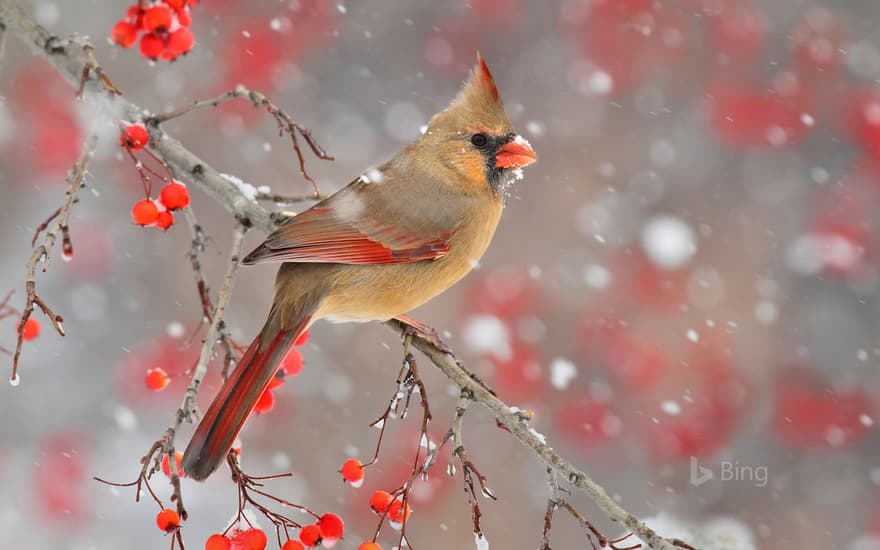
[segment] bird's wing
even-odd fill
[[[454,229],[444,218],[430,215],[419,218],[419,211],[408,207],[403,197],[384,184],[365,184],[357,180],[348,186],[324,201],[293,217],[273,233],[256,249],[245,258],[244,263],[249,264],[277,261],[316,263],[370,264],[406,263],[439,258],[448,253],[450,237]]]

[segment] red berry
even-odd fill
[[[138,31],[143,30],[143,14],[144,12],[139,3],[129,7],[126,14],[126,20],[133,24]]]
[[[155,368],[147,371],[145,379],[147,388],[153,391],[160,391],[166,387],[170,381],[170,379],[164,369],[160,368]]]
[[[271,390],[268,389],[263,391],[263,392],[256,404],[254,408],[254,412],[260,414],[267,413],[274,409],[275,399],[274,395]]]
[[[143,56],[150,59],[155,60],[160,56],[165,49],[165,43],[163,39],[157,35],[152,33],[147,33],[141,38],[140,47],[140,51]]]
[[[280,550],[304,550],[304,546],[301,542],[291,539],[282,546]]]
[[[165,509],[160,511],[156,518],[157,527],[166,532],[171,532],[178,528],[180,523],[180,519],[178,514],[176,511],[169,509]]]
[[[33,317],[29,317],[25,323],[23,331],[21,333],[24,341],[29,341],[33,340],[39,336],[40,332],[40,325],[38,320]],[[20,323],[17,324],[17,332],[20,328]]]
[[[169,210],[175,210],[187,207],[190,202],[189,194],[186,185],[178,181],[172,181],[164,186],[160,193],[159,201]]]
[[[119,140],[121,146],[131,149],[133,151],[138,151],[142,149],[148,144],[149,138],[148,132],[144,126],[140,124],[132,124],[127,126],[121,131]]]
[[[116,44],[122,47],[127,48],[132,46],[137,41],[138,31],[137,27],[133,24],[127,21],[118,21],[111,31],[111,40]]]
[[[284,371],[286,376],[295,376],[301,372],[303,365],[303,358],[299,350],[291,349],[282,361],[282,368]]]
[[[375,491],[370,498],[370,506],[377,514],[384,514],[388,509],[393,499],[392,495],[385,491]]]
[[[191,24],[191,16],[189,8],[185,6],[185,8],[180,9],[176,12],[178,19],[179,24],[183,27],[189,27]]]
[[[403,502],[399,499],[395,499],[391,504],[389,508],[388,514],[391,521],[397,523],[402,523],[407,520],[411,513],[411,509],[407,503],[404,511]]]
[[[364,468],[362,462],[356,459],[352,458],[344,462],[340,471],[344,480],[351,484],[355,488],[359,487],[363,484],[364,476]]]
[[[303,346],[308,341],[309,337],[310,334],[308,330],[306,330],[298,336],[294,343],[294,346],[297,347]]]
[[[175,56],[189,52],[194,45],[194,37],[192,33],[185,25],[169,35],[167,49],[174,53]]]
[[[324,513],[316,523],[319,528],[322,539],[325,547],[332,546],[339,539],[343,538],[344,528],[344,523],[341,517],[332,513]]]
[[[244,531],[239,535],[239,540],[243,547],[242,550],[264,550],[267,545],[267,536],[264,531],[258,528],[252,528]]]
[[[164,3],[174,10],[179,10],[183,8],[186,4],[186,0],[164,0]]]
[[[177,450],[175,453],[175,463],[178,477],[182,477],[185,475],[181,465],[183,454]],[[171,473],[169,463],[169,458],[167,454],[164,454],[162,460],[161,467],[166,476],[170,477]]]
[[[364,542],[358,546],[357,550],[382,550],[381,546],[378,543],[370,541],[371,542]]]
[[[283,366],[277,370],[275,374],[270,380],[267,390],[272,390],[280,386],[284,383],[286,377],[286,373]]]
[[[157,217],[156,223],[156,227],[166,231],[174,224],[174,217],[171,211],[166,210],[159,213]]]
[[[134,223],[143,226],[147,226],[155,224],[159,215],[159,210],[156,204],[150,199],[145,199],[135,203],[131,211],[131,216]]]
[[[145,29],[149,32],[155,32],[157,33],[166,32],[171,25],[172,19],[172,12],[166,5],[157,5],[145,10],[143,17],[143,22]]]
[[[212,534],[207,540],[205,546],[205,550],[231,550],[232,546],[231,540],[227,537],[221,534]]]
[[[301,529],[299,537],[301,542],[307,547],[314,547],[321,543],[321,536],[320,529],[317,524],[314,524],[305,526]]]

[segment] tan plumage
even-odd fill
[[[525,141],[515,135],[494,82],[484,62],[479,58],[470,78],[450,106],[432,118],[425,133],[377,170],[359,178],[332,196],[286,222],[245,259],[244,263],[283,261],[275,283],[275,300],[263,329],[214,400],[187,448],[182,466],[190,477],[203,479],[216,469],[295,338],[316,320],[353,321],[387,320],[420,306],[464,277],[486,252],[503,210],[504,188],[515,178],[514,170],[535,160],[534,153]]]

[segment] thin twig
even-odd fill
[[[214,354],[214,347],[218,337],[224,326],[223,322],[225,310],[234,284],[241,257],[243,251],[244,237],[248,227],[243,224],[239,224],[234,231],[229,263],[211,320],[203,342],[201,353],[197,364],[193,371],[192,377],[180,408],[183,412],[184,419],[189,420],[198,417],[198,413],[195,400],[204,376],[207,370],[207,366]],[[178,427],[180,422],[176,422]]]
[[[276,121],[280,135],[287,134],[291,137],[292,144],[298,160],[301,174],[313,187],[314,192],[311,198],[318,198],[322,196],[316,182],[307,171],[305,165],[305,159],[299,143],[299,137],[303,138],[309,146],[313,154],[321,160],[335,160],[316,141],[310,130],[297,123],[291,116],[272,102],[262,93],[239,86],[234,89],[211,99],[196,101],[191,104],[163,114],[155,115],[149,118],[147,122],[153,125],[157,126],[164,122],[184,115],[196,110],[207,108],[215,108],[228,101],[243,98],[248,99],[255,108],[265,107],[267,111]]]
[[[15,351],[13,357],[13,365],[10,379],[12,383],[18,383],[18,368],[24,340],[24,326],[37,305],[50,320],[56,330],[63,337],[65,333],[62,327],[63,318],[55,313],[45,302],[36,291],[36,269],[40,261],[48,262],[50,252],[53,248],[59,233],[61,233],[65,241],[65,251],[72,251],[67,230],[71,208],[77,201],[78,191],[83,187],[87,166],[97,142],[97,138],[93,136],[84,142],[79,156],[68,173],[65,202],[51,215],[47,221],[42,242],[36,246],[27,264],[25,280],[26,301],[21,314]],[[43,273],[48,268],[44,264]]]
[[[313,193],[301,195],[286,195],[274,193],[257,193],[255,199],[258,201],[263,201],[270,202],[278,206],[289,205],[314,200],[323,200],[329,196],[325,194],[320,194],[316,195]]]
[[[210,324],[214,317],[214,307],[207,282],[202,269],[200,256],[205,251],[208,239],[202,227],[199,223],[191,207],[187,207],[183,212],[192,232],[192,239],[190,249],[187,254],[192,268],[202,313],[200,323]],[[218,329],[218,340],[225,350],[221,374],[225,379],[230,368],[235,365],[238,359],[236,347],[226,326],[223,322]]]

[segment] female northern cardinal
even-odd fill
[[[187,447],[182,464],[189,478],[205,480],[221,463],[256,402],[270,382],[296,338],[319,318],[337,322],[399,319],[419,330],[425,327],[403,315],[455,284],[477,264],[492,238],[503,209],[505,190],[519,175],[518,169],[537,160],[529,144],[514,132],[488,68],[479,56],[468,81],[449,107],[432,118],[425,133],[388,162],[286,222],[243,260],[247,264],[270,261],[283,261],[276,278],[274,301],[265,324],[213,401]]]

